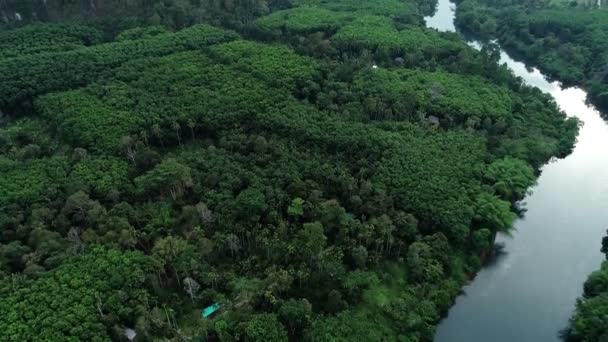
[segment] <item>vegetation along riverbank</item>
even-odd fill
[[[584,284],[584,291],[583,295],[577,302],[576,309],[568,327],[563,332],[564,341],[580,342],[603,341],[608,338],[608,261],[604,261],[600,269],[592,273]],[[602,238],[601,250],[606,256],[606,260],[608,260],[608,235]]]
[[[567,86],[582,86],[587,90],[591,101],[604,115],[608,110],[608,48],[605,37],[608,27],[608,11],[601,2],[563,1],[549,1],[545,2],[465,0],[458,3],[456,21],[459,28],[465,32],[483,39],[497,39],[501,45],[517,54],[530,64],[538,67]],[[608,282],[606,261],[599,270],[591,274],[585,283],[583,296],[577,302],[576,309],[569,326],[564,331],[563,337],[568,341],[602,341],[608,339]],[[602,240],[602,252],[607,253],[608,237]]]
[[[464,0],[458,1],[456,23],[459,28],[482,39],[497,39],[503,47],[515,53],[529,63],[568,86],[581,86],[586,89],[593,104],[604,113],[608,111],[608,45],[607,41],[608,23],[608,10],[600,2],[590,1],[510,1]]]

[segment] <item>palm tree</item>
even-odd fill
[[[144,144],[144,145],[148,146],[148,135],[146,131],[144,130],[143,129],[140,133],[140,136]]]
[[[176,131],[177,141],[178,139],[178,143],[181,147],[181,142],[180,131],[181,127],[177,120],[175,119],[173,119],[172,122],[172,128]]]
[[[155,135],[160,142],[163,149],[165,148],[164,143],[162,139],[162,131],[160,127],[156,122],[152,127],[153,134]]]
[[[132,137],[128,135],[121,137],[121,147],[124,151],[128,160],[135,164],[135,159],[136,153],[134,149],[133,150],[134,141]]]
[[[195,124],[194,120],[190,118],[187,122],[187,126],[189,127],[191,132],[192,140],[195,140],[195,134],[194,132]]]

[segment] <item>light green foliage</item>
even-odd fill
[[[267,30],[276,30],[285,29],[294,33],[308,33],[317,32],[334,31],[348,21],[351,16],[347,13],[331,11],[323,8],[305,6],[301,6],[290,9],[276,12],[256,20],[256,24],[261,28]]]
[[[52,198],[61,186],[65,183],[67,174],[67,162],[64,158],[56,157],[23,162],[15,162],[4,159],[0,156],[0,171],[3,175],[0,178],[0,209],[12,203],[24,205],[31,205],[32,203],[41,202],[48,198]]]
[[[335,1],[325,0],[297,0],[296,3],[300,5],[312,5],[327,9],[334,11],[343,12],[354,13],[358,16],[365,15],[365,14],[386,16],[405,16],[411,13],[411,4],[398,0],[380,0],[371,2],[363,0],[339,0]]]
[[[166,28],[162,26],[150,26],[148,27],[138,27],[131,29],[126,30],[117,35],[115,41],[119,42],[126,41],[134,40],[147,39],[162,35],[170,34],[170,31]]]
[[[112,335],[113,324],[123,321],[134,321],[142,312],[143,306],[147,298],[147,292],[143,287],[148,267],[147,259],[139,252],[121,252],[96,249],[84,255],[70,260],[56,270],[0,298],[0,310],[4,313],[0,317],[0,326],[4,337],[11,341],[36,340],[87,340],[102,341],[109,340]]]
[[[516,215],[510,211],[510,203],[500,199],[493,195],[486,193],[481,193],[477,198],[475,206],[475,219],[484,226],[491,227],[494,231],[507,232],[512,228],[512,225]]]
[[[342,27],[332,39],[343,48],[350,47],[366,48],[374,50],[378,49],[390,52],[396,55],[406,55],[438,48],[448,49],[455,53],[464,48],[461,42],[454,42],[441,37],[436,31],[416,26],[406,26],[399,29],[390,18],[378,16],[361,16],[352,22]]]
[[[323,32],[327,35],[334,34],[339,28],[339,34],[335,36],[336,41],[341,42],[358,40],[361,45],[367,39],[389,43],[393,37],[396,41],[398,37],[389,35],[392,25],[392,18],[397,18],[400,22],[419,23],[421,19],[417,10],[417,4],[410,2],[404,2],[397,0],[383,0],[371,2],[356,0],[327,1],[323,0],[302,0],[296,2],[298,6],[287,10],[275,12],[268,16],[257,19],[256,24],[264,30],[273,30],[284,29],[293,34],[303,34],[315,32]],[[384,38],[382,34],[388,34]],[[356,32],[359,27],[359,34]]]
[[[289,216],[299,217],[303,215],[304,214],[304,210],[303,206],[304,204],[304,200],[300,198],[295,198],[291,203],[287,211]]]
[[[423,50],[440,49],[444,49],[456,53],[463,49],[463,45],[461,41],[452,38],[448,35],[443,35],[433,30],[424,27],[410,25],[401,28],[399,34],[399,41],[400,47],[404,50],[406,54],[416,50],[425,51]]]
[[[128,176],[128,166],[127,161],[111,157],[103,157],[99,158],[93,157],[89,157],[75,164],[69,176],[72,182],[81,182],[88,187],[92,192],[102,196],[108,194],[111,190],[122,191],[128,190],[130,185],[130,180]]]
[[[308,256],[312,258],[317,257],[321,252],[325,246],[327,239],[323,232],[323,227],[320,223],[316,222],[317,223],[307,223],[303,225],[303,229],[299,234],[299,239],[302,245],[302,252]]]
[[[54,120],[61,131],[62,137],[73,145],[95,150],[116,151],[119,147],[121,138],[130,132],[135,131],[141,126],[142,120],[129,112],[114,110],[87,92],[79,90],[45,96],[37,104],[39,111],[50,120]],[[118,88],[113,90],[120,92],[126,88]],[[111,90],[106,87],[106,91]]]
[[[477,172],[484,154],[484,147],[481,140],[474,136],[457,131],[441,133],[422,129],[407,125],[402,125],[397,129],[400,149],[388,152],[375,178],[390,193],[395,195],[403,205],[403,209],[410,210],[415,213],[418,219],[428,224],[446,227],[461,224],[468,226],[473,216],[472,202],[467,193],[462,191],[463,188],[475,188],[470,178]],[[437,158],[428,158],[431,154]]]
[[[484,175],[493,186],[496,192],[505,199],[510,200],[520,199],[524,196],[528,188],[534,183],[535,179],[534,171],[525,161],[513,158],[505,158],[496,161],[489,165]]]
[[[382,69],[359,74],[354,83],[355,89],[361,98],[366,99],[367,110],[373,119],[405,119],[414,118],[418,115],[433,115],[453,125],[466,125],[479,128],[483,119],[498,120],[511,120],[511,94],[503,88],[498,87],[481,78],[441,72],[423,72],[411,70],[386,70]]]
[[[211,50],[219,56],[220,60],[227,62],[234,68],[279,87],[292,88],[299,82],[317,78],[319,65],[315,60],[298,55],[291,50],[281,46],[273,46],[263,45],[249,41],[239,40],[232,42],[216,46]]]
[[[287,341],[287,334],[284,328],[274,314],[257,314],[247,323],[246,330],[247,341],[263,342],[268,341],[277,341],[275,342]]]
[[[399,48],[400,45],[398,32],[393,22],[390,18],[378,16],[369,16],[359,17],[351,23],[341,28],[333,38],[338,44],[347,45],[345,44],[374,48]]]
[[[341,341],[339,342],[354,341],[360,342],[369,341],[390,341],[394,337],[394,332],[381,321],[371,313],[358,313],[351,311],[345,311],[333,317],[319,317],[313,321],[312,327],[307,333],[305,337],[305,341],[318,342]]]
[[[138,177],[134,180],[137,187],[141,192],[149,194],[170,194],[174,199],[180,197],[185,189],[191,185],[192,181],[190,168],[178,162],[174,159],[167,159],[144,175]]]
[[[348,274],[344,282],[344,287],[348,295],[356,301],[358,301],[365,290],[369,288],[374,287],[379,285],[379,280],[376,274],[372,272],[360,271],[353,271]]]
[[[180,51],[197,49],[209,45],[229,41],[236,38],[236,34],[211,27],[207,25],[199,25],[181,31],[172,35],[161,35],[151,39],[102,44],[91,47],[78,49],[66,52],[53,52],[0,60],[0,109],[6,106],[10,106],[39,94],[85,85],[97,79],[100,75],[125,63],[130,60],[150,56],[161,56]]]

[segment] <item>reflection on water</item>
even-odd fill
[[[500,242],[497,242],[494,246],[492,255],[485,259],[484,263],[484,267],[490,267],[490,268],[498,264],[506,257],[507,253],[505,250],[505,244]]]
[[[545,164],[537,184],[525,199],[527,212],[515,225],[516,229],[512,237],[499,236],[497,242],[503,245],[503,253],[483,268],[472,283],[464,288],[466,295],[460,296],[438,328],[435,340],[439,342],[509,342],[513,341],[528,342],[559,341],[558,332],[565,327],[574,307],[576,298],[582,293],[582,285],[588,274],[600,266],[602,255],[599,251],[601,239],[608,221],[608,128],[596,110],[586,104],[586,92],[577,88],[561,88],[559,83],[548,81],[538,70],[526,68],[523,63],[515,61],[502,51],[500,63],[505,63],[528,84],[536,87],[553,96],[559,107],[569,115],[579,118],[583,123],[574,151],[569,157]],[[453,31],[454,5],[447,0],[439,0],[436,16],[426,19],[427,26],[444,31]]]
[[[434,15],[430,17],[425,17],[426,26],[437,29],[440,31],[448,31],[452,32],[456,31],[454,23],[454,18],[455,4],[449,1],[439,1]]]

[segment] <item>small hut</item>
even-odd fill
[[[434,126],[439,126],[440,122],[439,118],[438,117],[433,115],[429,115],[426,119],[428,123]]]

